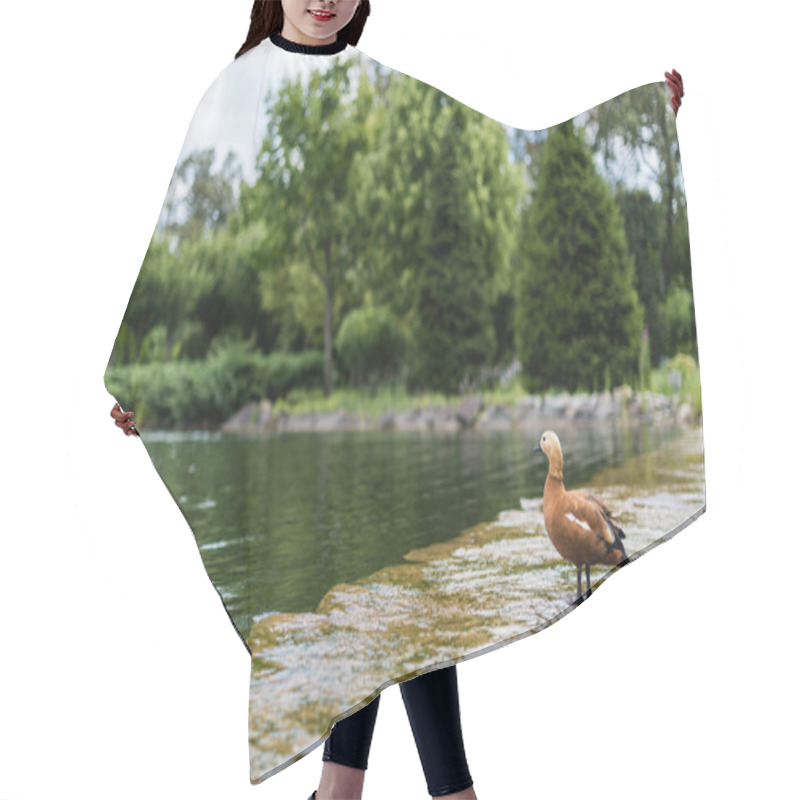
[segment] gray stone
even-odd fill
[[[670,420],[689,425],[696,421],[689,404],[685,403],[678,408],[675,399],[659,393],[633,391],[630,386],[622,385],[611,391],[571,394],[564,392],[554,395],[525,395],[515,404],[491,404],[485,408],[482,396],[475,394],[462,398],[458,406],[433,404],[407,408],[400,411],[389,409],[377,414],[362,417],[344,409],[321,412],[290,413],[283,411],[276,413],[270,400],[248,403],[222,424],[221,429],[226,432],[263,432],[271,430],[314,431],[385,429],[455,432],[467,428],[537,430],[553,419],[606,421],[624,416],[631,421]]]
[[[480,428],[490,430],[505,430],[512,428],[512,418],[507,406],[498,404],[491,404],[481,416],[478,423]]]
[[[393,429],[396,427],[394,414],[391,409],[385,411],[378,417],[377,426],[379,430],[384,430]]]
[[[570,399],[570,401],[565,410],[564,415],[567,419],[585,419],[592,416],[591,411],[592,401],[590,395],[584,392],[580,392],[573,395]]]
[[[268,399],[264,399],[259,404],[259,411],[257,424],[261,427],[266,427],[272,418],[272,402]]]
[[[258,417],[258,404],[255,402],[250,402],[229,418],[221,425],[222,432],[241,432],[247,430],[252,426],[257,423]]]
[[[676,420],[679,424],[686,425],[691,425],[694,421],[694,415],[691,407],[688,403],[684,402],[678,408],[676,416]]]
[[[456,416],[459,423],[465,427],[470,427],[474,425],[478,415],[484,407],[483,398],[479,395],[472,395],[463,398],[456,412]]]
[[[570,404],[570,395],[566,391],[555,395],[545,395],[543,402],[543,410],[545,414],[552,416],[564,416]]]
[[[421,419],[422,413],[422,409],[418,407],[413,407],[402,410],[395,417],[395,423],[398,428],[403,429],[412,429],[417,427]]]

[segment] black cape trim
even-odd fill
[[[279,32],[275,32],[270,37],[270,41],[275,45],[287,51],[308,54],[334,54],[340,52],[346,48],[348,43],[345,39],[338,39],[332,43],[317,45],[312,45],[297,43],[282,36]]]

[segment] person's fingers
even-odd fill
[[[672,72],[665,72],[666,82],[673,95],[670,99],[670,104],[676,116],[681,103],[681,98],[684,94],[683,87],[682,78],[678,72],[673,69]]]
[[[114,408],[111,412],[111,416],[118,422],[123,421],[131,416],[134,412],[123,412],[117,403]]]
[[[117,402],[114,410],[111,411],[115,421],[115,425],[123,430],[126,435],[134,435],[139,436],[138,429],[135,427],[137,422],[133,419],[134,411],[122,412],[120,408],[118,413],[113,412],[120,407]]]
[[[664,72],[668,84],[672,90],[682,97],[684,93],[682,77],[677,71],[673,69],[671,74],[670,72]]]

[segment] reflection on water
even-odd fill
[[[314,612],[321,598],[337,583],[350,582],[402,560],[408,551],[451,539],[478,522],[494,520],[501,510],[519,508],[522,498],[541,497],[548,464],[544,455],[531,453],[539,435],[512,431],[466,431],[457,435],[401,431],[347,431],[341,432],[284,433],[255,437],[214,434],[149,433],[143,440],[151,458],[195,534],[209,576],[219,590],[236,625],[246,638],[253,618],[270,612]],[[678,429],[642,427],[633,428],[588,423],[555,426],[564,448],[566,488],[577,487],[605,467],[616,465],[631,455],[649,452],[681,433]]]

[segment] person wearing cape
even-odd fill
[[[197,539],[207,573],[251,659],[250,720],[251,783],[261,782],[325,742],[323,775],[313,798],[360,797],[381,690],[399,682],[431,797],[475,798],[461,732],[455,664],[543,629],[582,602],[581,570],[606,564],[601,581],[705,512],[701,416],[684,389],[699,384],[685,208],[675,121],[684,86],[679,72],[666,73],[671,118],[661,82],[640,87],[545,131],[520,131],[479,113],[434,87],[388,68],[355,48],[370,12],[369,0],[255,0],[247,41],[202,97],[191,122],[157,224],[118,332],[104,378],[116,425],[139,438]],[[658,174],[651,186],[616,190],[597,170],[588,141],[593,131],[596,153],[620,149]],[[543,516],[541,483],[531,480],[534,444],[550,458],[549,487],[568,464],[571,483],[587,483],[592,494],[571,492],[562,516]],[[528,393],[503,423],[497,404],[485,409],[479,392],[498,383],[497,364]],[[648,388],[645,376],[662,362],[680,405]],[[360,412],[312,410],[338,391],[361,400]],[[603,555],[591,558],[570,541],[596,537]],[[538,447],[540,432],[557,430],[558,452]],[[435,392],[455,405],[416,404]],[[413,406],[397,412],[398,392]],[[508,439],[480,434],[507,429]],[[307,397],[311,411],[292,410]],[[578,565],[578,597],[571,579]]]

